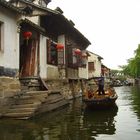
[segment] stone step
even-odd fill
[[[21,100],[17,100],[15,104],[15,105],[28,104],[38,104],[38,105],[42,103],[38,100],[36,99],[19,99]]]
[[[25,95],[22,95],[17,102],[20,103],[18,102],[22,102],[27,103],[25,102],[29,103],[32,103],[37,101],[44,102],[45,102],[48,96],[49,95],[43,94],[44,95],[40,94],[42,95],[29,95],[29,97]]]
[[[38,83],[30,83],[29,82],[28,87],[39,87],[42,86]]]
[[[61,96],[61,97],[56,98],[52,100],[53,99],[49,99],[45,101],[48,102],[48,103],[51,104],[58,102],[65,99],[64,98],[64,97]]]
[[[33,95],[37,95],[38,93],[38,95],[42,94],[46,95],[44,94],[48,95],[48,91],[44,90],[46,91],[28,91],[25,93],[23,94]]]
[[[39,102],[44,103],[46,100],[46,98],[44,97],[37,96],[39,97],[33,97],[36,98]]]
[[[33,112],[16,112],[18,113],[14,112],[10,112],[12,113],[6,113],[3,115],[4,117],[15,118],[20,118],[23,117],[21,118],[27,117],[31,117],[33,114]]]
[[[29,112],[33,112],[37,109],[35,108],[9,108],[7,112],[8,113],[18,113]]]
[[[19,104],[15,105],[17,104],[11,106],[11,108],[18,108],[16,109],[21,108],[36,108],[41,104],[39,103],[40,104],[36,103],[38,104],[34,103],[32,104]]]
[[[30,118],[30,116],[26,117],[21,117],[13,118],[16,120],[26,120]]]
[[[44,99],[48,97],[48,94],[34,94],[29,96],[32,96],[32,98],[36,98],[36,99],[40,98],[44,98]]]
[[[61,90],[57,89],[53,90],[48,90],[48,94],[53,94],[57,93],[61,94]]]
[[[60,94],[51,94],[46,98],[49,100],[54,100],[60,98],[65,98]]]
[[[15,96],[12,98],[17,99],[29,99],[33,97],[30,95],[24,94],[20,94]]]
[[[40,99],[38,100],[42,99],[46,99],[48,96],[48,94],[35,94],[29,95],[31,94],[27,95],[29,94],[22,94],[22,95],[14,97],[16,99],[17,98],[19,100],[34,100],[38,99],[36,100]]]

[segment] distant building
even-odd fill
[[[92,52],[88,51],[88,52],[90,56],[88,58],[88,78],[95,77],[100,77],[102,72],[101,70],[102,66],[102,62],[101,61],[103,58],[100,56]]]

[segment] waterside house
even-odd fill
[[[0,90],[0,115],[6,117],[12,117],[20,119],[26,119],[40,113],[53,110],[61,106],[68,104],[68,100],[66,99],[71,99],[81,95],[81,90],[83,90],[84,85],[85,81],[88,77],[88,54],[86,49],[90,43],[88,39],[81,34],[74,26],[73,22],[64,17],[63,12],[60,8],[53,10],[47,8],[47,4],[51,1],[49,0],[36,1],[16,0],[12,0],[9,2],[3,1],[5,0],[0,0]]]
[[[89,82],[88,82],[89,84],[92,88],[93,89],[96,91],[98,87],[97,84],[98,83],[94,81],[96,80],[92,80],[95,79],[101,76],[101,75],[104,76],[105,80],[105,87],[106,89],[109,85],[110,81],[110,69],[103,64],[102,61],[103,58],[99,55],[92,52],[88,51],[89,56],[88,59],[88,76]],[[89,88],[88,86],[87,88]]]
[[[88,51],[88,52],[90,56],[88,58],[88,79],[92,78],[93,77],[100,77],[102,72],[101,70],[102,68],[102,60],[103,58],[97,54],[96,54],[92,52]]]

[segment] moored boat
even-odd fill
[[[116,105],[115,102],[118,97],[114,89],[112,88],[107,88],[109,89],[105,90],[105,95],[98,95],[98,91],[94,92],[90,91],[90,90],[86,92],[85,96],[83,97],[83,101],[86,105],[88,107],[95,109],[101,109],[110,108]]]

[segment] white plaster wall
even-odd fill
[[[86,68],[79,68],[79,78],[89,79],[88,78],[88,68],[86,64]]]
[[[95,77],[99,77],[101,74],[101,61],[98,60],[98,55],[91,53],[90,52],[90,56],[88,58],[88,62],[94,62],[95,69],[92,73],[91,71],[88,76],[89,78],[94,76]]]
[[[19,67],[19,33],[17,31],[17,26],[16,15],[14,15],[11,13],[9,13],[9,12],[2,9],[0,9],[0,21],[3,22],[3,44],[2,42],[3,47],[3,51],[0,52],[0,66],[3,66],[9,68],[14,68],[18,69]]]
[[[46,47],[46,37],[45,37],[42,35],[40,35],[40,46],[39,44],[40,48],[40,52],[39,50],[40,54],[40,74],[41,78],[47,78],[47,56],[46,52],[47,54]]]
[[[34,16],[32,17],[26,17],[27,19],[38,25],[40,25],[40,20],[39,16]]]
[[[57,66],[49,65],[48,63],[47,68],[47,79],[58,79],[59,77],[58,67]]]

